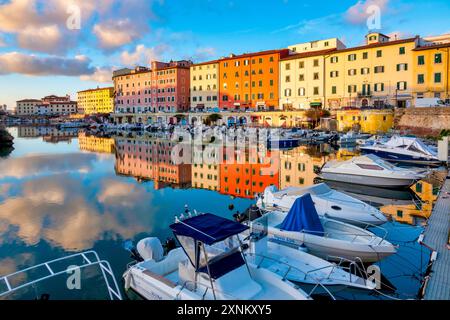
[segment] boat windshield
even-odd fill
[[[359,164],[357,163],[356,165],[361,168],[363,169],[370,170],[375,170],[382,171],[385,170],[381,167],[377,165],[369,164]]]

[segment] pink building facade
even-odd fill
[[[138,67],[133,70],[129,69],[122,69],[114,72],[113,77],[115,92],[115,113],[136,113],[159,112],[181,112],[189,110],[190,100],[190,68],[191,62],[184,60],[166,63],[155,61],[151,62],[151,68],[142,67]]]

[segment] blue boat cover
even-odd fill
[[[281,229],[287,231],[296,231],[300,232],[302,231],[306,233],[322,236],[324,235],[324,230],[319,218],[310,194],[308,193],[296,199],[294,203],[286,217],[281,225]]]
[[[207,214],[197,216],[175,223],[170,226],[175,235],[190,237],[207,245],[211,245],[224,240],[232,236],[240,233],[248,229],[249,227],[234,221],[211,214],[207,213]]]

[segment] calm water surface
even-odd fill
[[[330,159],[345,159],[354,155],[356,151],[347,149],[335,150],[329,146],[301,147],[294,150],[278,152],[276,156],[278,169],[265,176],[260,175],[260,165],[174,165],[167,161],[174,144],[162,138],[136,137],[119,137],[101,138],[74,131],[61,132],[53,128],[40,128],[23,127],[8,129],[15,137],[15,148],[11,153],[0,158],[0,276],[52,259],[91,249],[97,251],[101,258],[109,261],[122,287],[121,277],[131,256],[124,248],[124,241],[129,240],[136,242],[144,237],[155,236],[163,240],[171,236],[168,226],[174,221],[174,216],[182,212],[185,204],[199,211],[210,212],[231,218],[236,211],[242,212],[252,204],[254,193],[262,192],[266,186],[273,184],[279,187],[311,185],[315,178],[314,169]],[[422,229],[422,224],[430,215],[437,188],[435,181],[422,181],[409,191],[396,193],[361,189],[343,185],[333,186],[378,207],[394,220],[383,226],[389,231],[388,240],[400,246],[398,254],[379,263],[386,282],[394,289],[385,291],[389,295],[401,298],[414,298],[417,294],[429,257],[429,251],[417,244],[416,240]],[[33,299],[48,292],[52,298],[79,298],[79,292],[67,291],[57,279],[16,294],[14,298]],[[107,298],[95,270],[87,270],[83,275],[83,298]],[[380,299],[384,297],[345,289],[336,295],[343,299]]]

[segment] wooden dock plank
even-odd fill
[[[437,251],[437,260],[433,263],[429,280],[425,290],[424,300],[450,300],[450,251],[448,248],[448,240],[450,225],[450,179],[447,179],[442,189],[424,233],[424,243],[431,247]]]

